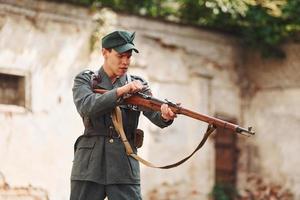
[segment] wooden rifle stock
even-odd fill
[[[252,131],[252,127],[248,127],[248,129],[244,128],[232,123],[213,117],[186,109],[182,107],[178,104],[175,104],[167,100],[163,101],[155,98],[151,96],[139,92],[128,96],[128,97],[124,98],[124,100],[121,104],[137,106],[141,108],[148,109],[155,111],[160,111],[161,105],[163,104],[167,104],[172,111],[177,114],[182,114],[187,116],[198,120],[203,121],[217,128],[222,128],[230,130],[237,133],[242,134],[248,136],[256,134],[254,133],[256,132]],[[107,92],[107,90],[101,89],[94,89],[94,92],[97,93],[103,94],[103,93]]]

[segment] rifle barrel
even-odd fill
[[[254,135],[255,133],[256,132],[252,131],[252,127],[248,127],[248,129],[246,129],[237,125],[220,119],[203,114],[192,111],[182,107],[167,100],[163,101],[159,99],[138,92],[138,93],[132,95],[127,98],[124,99],[124,104],[129,104],[144,107],[151,110],[160,111],[160,108],[162,104],[167,104],[174,113],[178,114],[182,114],[195,119],[198,120],[203,121],[209,124],[219,128],[222,128],[231,130],[237,133],[249,136],[250,135]],[[94,89],[94,92],[103,94],[103,93],[107,92],[107,90],[101,89]]]
[[[158,99],[150,97],[152,101],[156,101],[158,105],[156,106],[159,106],[164,103],[168,104],[172,111],[177,114],[182,114],[195,119],[198,120],[203,121],[216,127],[227,129],[231,130],[237,133],[243,134],[248,136],[248,134],[250,135],[254,135],[255,133],[256,132],[252,131],[252,127],[250,127],[247,129],[241,127],[237,125],[220,119],[203,114],[192,111],[185,108],[183,108],[173,103],[166,101],[162,101]]]

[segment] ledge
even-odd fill
[[[37,17],[47,19],[54,21],[77,24],[88,24],[92,23],[92,18],[89,9],[64,3],[60,4],[52,2],[41,1],[31,0],[24,0],[20,1],[14,0],[0,0],[0,14],[10,13],[15,14],[26,16],[31,18],[35,18]]]
[[[0,104],[0,114],[3,113],[9,113],[20,114],[24,114],[28,112],[28,109],[22,106],[12,105],[10,105]]]

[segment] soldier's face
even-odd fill
[[[110,51],[106,49],[104,49],[103,52],[102,51],[105,60],[104,63],[104,64],[108,71],[109,70],[108,75],[115,76],[121,76],[127,72],[129,65],[131,61],[132,52],[130,51],[122,53],[119,53],[112,49]]]

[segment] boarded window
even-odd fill
[[[231,131],[226,129],[218,128],[215,137],[215,153],[216,151],[215,160],[215,182],[216,186],[220,188],[231,198],[234,196],[234,188],[236,187],[237,171],[238,152],[237,143],[237,135]],[[216,116],[219,118],[228,121],[232,123],[236,123],[236,120],[224,117]]]
[[[21,106],[25,107],[25,78],[24,76],[1,73],[0,74],[0,104],[14,105]]]

